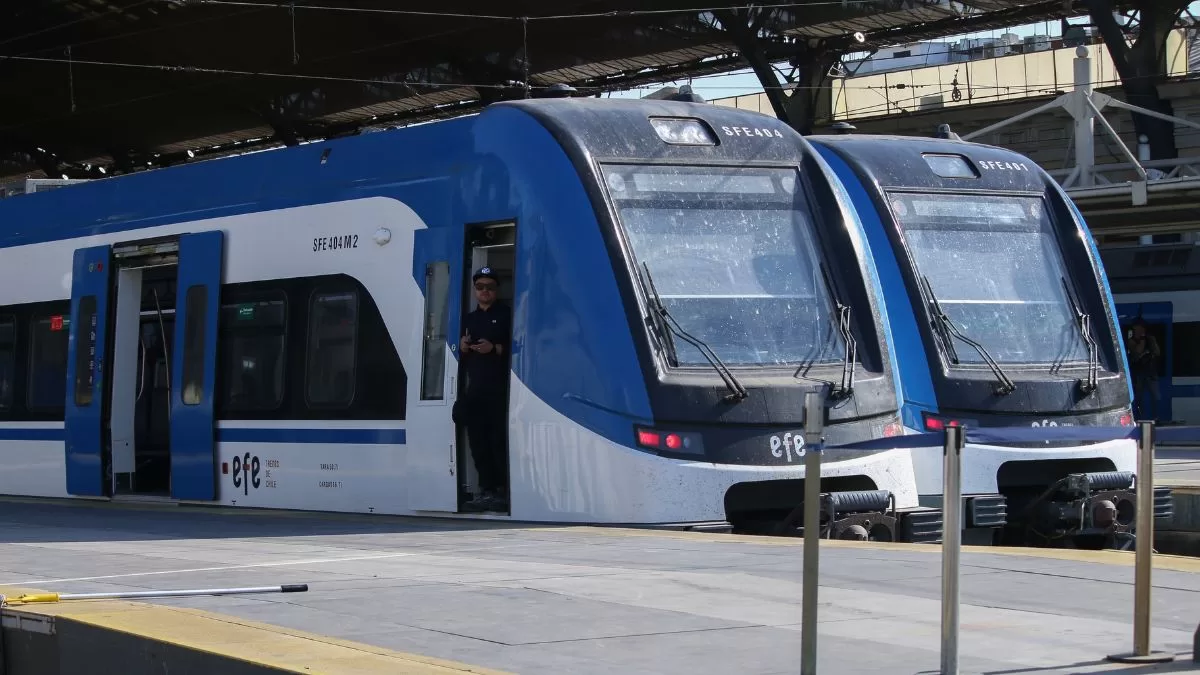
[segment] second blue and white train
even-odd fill
[[[999,149],[939,139],[800,136],[775,119],[727,108],[678,102],[550,99],[495,104],[477,116],[109,179],[0,201],[0,494],[118,500],[132,494],[200,504],[556,522],[713,526],[745,531],[794,532],[804,479],[803,396],[815,390],[827,399],[822,479],[826,535],[914,541],[940,540],[941,448],[840,447],[963,423],[973,426],[1131,425],[1129,384],[1110,294],[1084,222],[1051,180],[1027,159]],[[1128,528],[1132,440],[1086,445],[969,445],[963,460],[969,534],[995,542],[1070,543]],[[476,482],[466,437],[450,415],[460,384],[457,344],[463,315],[472,308],[471,273],[485,264],[498,272],[514,316],[508,413],[510,507],[500,514],[465,509]],[[1105,500],[1121,504],[1119,522],[1093,518],[1091,507]]]

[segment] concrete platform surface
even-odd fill
[[[1187,486],[1200,487],[1200,448],[1168,448],[1156,449],[1155,458],[1155,484],[1175,486]]]
[[[579,527],[547,528],[439,520],[100,504],[5,500],[0,501],[0,585],[63,592],[232,587],[308,583],[309,593],[149,600],[144,602],[262,624],[502,671],[546,674],[799,673],[802,549],[800,540]],[[1191,661],[1192,636],[1200,619],[1200,559],[1156,556],[1152,647],[1180,655],[1172,665],[1135,667],[1105,662],[1103,656],[1132,648],[1133,555],[1113,552],[1023,551],[969,548],[962,555],[961,673],[1005,674],[1196,672],[1200,667]],[[819,664],[821,673],[936,673],[939,665],[940,549],[935,546],[822,543]]]

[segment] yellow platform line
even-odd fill
[[[323,673],[371,675],[451,675],[469,673],[484,675],[508,675],[502,671],[418,655],[267,624],[201,610],[116,600],[68,600],[57,603],[19,604],[11,601],[22,594],[44,592],[36,589],[0,588],[11,604],[5,609],[41,616],[73,621],[194,651],[216,655],[285,672],[312,675]]]

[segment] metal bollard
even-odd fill
[[[823,442],[824,397],[820,393],[808,392],[805,398],[805,422],[804,426],[805,462],[804,509],[803,514],[804,534],[802,589],[802,656],[801,675],[816,675],[817,654],[820,516],[821,469],[820,458]]]
[[[1154,527],[1154,422],[1141,421],[1138,448],[1138,469],[1136,479],[1137,521],[1135,562],[1134,648],[1133,652],[1109,655],[1107,660],[1123,663],[1161,663],[1174,661],[1174,654],[1150,651],[1151,604]]]
[[[964,428],[948,425],[945,429],[943,493],[942,602],[941,627],[941,675],[958,675],[958,650],[960,597],[959,586],[961,541],[962,535],[961,512],[961,454],[964,443]]]

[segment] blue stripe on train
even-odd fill
[[[406,444],[406,431],[402,429],[302,429],[280,428],[220,428],[217,432],[217,442],[273,443],[282,443],[377,444]]]
[[[0,440],[27,441],[64,441],[65,437],[65,429],[61,428],[0,428]]]
[[[371,444],[406,444],[406,433],[405,429],[302,429],[280,428],[222,428],[217,430],[217,442],[272,443],[286,443]],[[65,433],[63,428],[47,429],[0,428],[0,441],[64,441]]]

